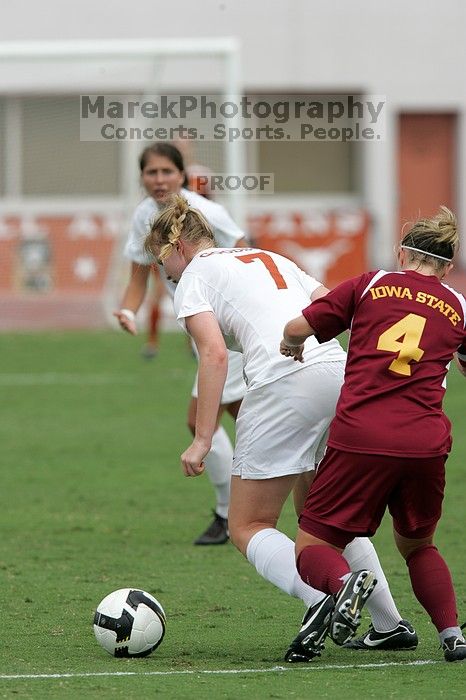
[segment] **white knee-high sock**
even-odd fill
[[[371,541],[367,538],[356,538],[343,550],[343,555],[347,561],[352,571],[367,568],[374,572],[377,580],[377,584],[366,605],[371,617],[374,628],[380,632],[393,630],[401,620],[401,615],[397,609],[389,588],[388,583],[382,568],[376,551]]]
[[[284,534],[273,528],[265,528],[254,534],[248,544],[246,554],[248,560],[256,569],[261,576],[289,595],[299,598],[309,607],[323,599],[325,594],[307,585],[301,578],[296,568],[295,557],[295,550],[293,541]]]
[[[224,518],[228,518],[228,511],[232,462],[233,458],[233,448],[230,440],[224,428],[221,425],[213,435],[211,449],[204,460],[206,472],[214,488],[216,496],[216,505],[215,510],[217,514]]]

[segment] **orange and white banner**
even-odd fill
[[[248,223],[248,229],[255,246],[274,251],[292,259],[304,270],[330,288],[334,287],[342,281],[351,277],[359,275],[367,269],[367,249],[369,230],[369,216],[363,209],[349,210],[294,212],[275,214],[265,214],[251,217]]]
[[[37,293],[44,294],[63,291],[99,293],[103,288],[108,276],[111,255],[117,238],[121,235],[121,220],[117,217],[106,217],[80,214],[75,216],[45,216],[29,217],[5,216],[0,219],[0,290],[21,293]]]
[[[91,213],[70,215],[29,216],[7,215],[0,216],[0,330],[51,328],[88,328],[105,327],[112,318],[111,310],[117,306],[127,280],[129,265],[121,255],[121,244],[126,234],[126,224],[122,212],[115,211],[112,215],[104,216]],[[336,210],[323,212],[311,211],[250,215],[246,228],[255,246],[278,252],[294,260],[300,267],[331,289],[344,279],[360,274],[367,268],[367,242],[369,230],[369,216],[362,210]]]

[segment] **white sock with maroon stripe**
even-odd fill
[[[301,599],[308,608],[324,598],[325,594],[307,585],[301,578],[296,568],[294,542],[284,534],[273,528],[265,528],[254,534],[248,544],[246,554],[248,560],[256,569],[259,574],[287,594]]]
[[[221,425],[213,435],[211,449],[204,460],[206,472],[215,490],[216,498],[215,512],[223,518],[228,518],[228,510],[230,490],[231,472],[233,456],[233,448],[230,440],[224,428]]]
[[[380,632],[390,631],[397,627],[402,618],[396,606],[390,591],[389,586],[373,544],[368,538],[355,538],[342,552],[352,571],[357,571],[361,569],[368,569],[374,572],[378,583],[365,605],[371,616],[373,627]]]

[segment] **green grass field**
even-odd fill
[[[465,664],[444,664],[433,627],[411,593],[404,564],[393,548],[388,520],[374,539],[401,613],[415,624],[422,641],[415,653],[349,652],[328,643],[324,655],[310,664],[285,667],[282,655],[296,632],[304,609],[300,601],[288,598],[262,579],[231,545],[199,549],[190,544],[208,522],[213,501],[206,477],[190,480],[182,478],[178,455],[190,441],[184,417],[195,367],[182,334],[164,335],[160,357],[150,363],[139,358],[140,341],[117,332],[0,335],[1,446],[0,571],[1,592],[0,697],[43,698],[301,698],[419,698],[466,697]],[[166,639],[155,653],[144,659],[113,659],[96,644],[92,627],[93,609],[111,591],[126,586],[142,587],[162,602],[168,617]],[[437,540],[450,565],[457,589],[460,614],[466,619],[466,602],[464,521],[466,437],[462,378],[454,368],[450,373],[447,410],[454,424],[455,449],[448,463],[448,483],[445,508]],[[293,510],[288,504],[279,526],[293,537],[296,525]]]

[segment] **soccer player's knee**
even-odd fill
[[[400,553],[408,564],[408,559],[417,552],[429,547],[433,547],[433,533],[425,537],[416,537],[417,532],[413,532],[413,537],[406,537],[401,535],[394,526],[393,532],[396,545]]]
[[[430,542],[428,542],[415,544],[414,542],[411,546],[404,547],[403,549],[398,548],[405,560],[407,565],[409,565],[410,561],[417,555],[425,550],[430,549],[437,551],[437,548]]]
[[[229,519],[229,534],[230,540],[233,544],[240,552],[246,556],[246,552],[248,540],[247,534],[244,529],[239,526],[233,521]]]

